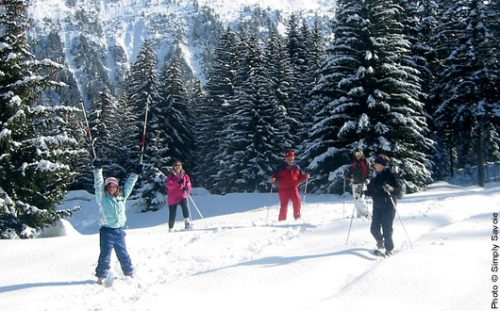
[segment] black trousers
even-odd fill
[[[386,251],[392,251],[394,247],[393,238],[392,240],[393,230],[393,223],[395,216],[395,210],[391,208],[381,208],[373,207],[373,213],[371,227],[371,232],[374,237],[378,242],[383,240]]]
[[[171,230],[174,226],[176,215],[177,205],[180,205],[182,209],[182,213],[184,218],[190,218],[189,210],[188,207],[187,203],[187,199],[181,199],[181,201],[177,204],[173,205],[169,205],[169,227]]]

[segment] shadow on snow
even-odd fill
[[[78,281],[56,282],[46,282],[30,283],[18,284],[0,287],[0,294],[3,293],[20,290],[26,289],[43,287],[62,286],[68,286],[83,285],[96,284],[95,280],[83,280],[82,281]]]

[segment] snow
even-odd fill
[[[93,196],[84,191],[73,191],[67,195],[61,208],[82,207],[73,217],[46,231],[43,235],[53,237],[30,240],[1,240],[0,269],[0,310],[163,310],[167,309],[198,310],[422,310],[488,310],[494,298],[495,257],[495,237],[494,226],[498,226],[498,208],[500,204],[500,183],[490,183],[486,188],[459,186],[441,182],[431,185],[427,191],[408,195],[399,202],[398,211],[413,245],[409,244],[398,217],[394,222],[396,254],[386,259],[378,259],[368,252],[375,244],[369,232],[370,220],[354,219],[349,242],[345,243],[353,205],[351,196],[321,195],[308,194],[303,207],[303,221],[277,223],[278,197],[276,193],[229,194],[224,196],[212,195],[201,189],[196,189],[191,196],[205,217],[202,221],[192,206],[195,229],[191,231],[180,231],[181,221],[177,222],[174,233],[167,230],[167,209],[142,214],[134,201],[129,201],[127,238],[128,248],[136,268],[136,278],[128,279],[123,276],[115,256],[112,261],[111,275],[103,287],[96,284],[93,274],[99,251],[97,212]]]
[[[309,13],[316,12],[323,7],[329,4],[329,2],[324,0],[247,0],[243,1],[225,0],[198,0],[199,4],[210,7],[224,20],[235,20],[240,13],[241,9],[245,6],[251,7],[257,5],[264,9],[279,10],[288,13],[294,11],[302,11],[305,13]]]

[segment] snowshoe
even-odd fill
[[[380,249],[376,249],[372,251],[372,254],[379,257],[386,257],[386,254],[382,251]]]

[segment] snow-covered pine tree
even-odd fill
[[[204,164],[199,166],[195,174],[197,180],[199,185],[213,191],[215,182],[214,178],[220,166],[220,152],[219,147],[223,138],[221,133],[225,126],[223,121],[229,112],[229,100],[234,97],[234,90],[236,82],[236,71],[239,61],[237,48],[240,44],[239,39],[236,33],[227,28],[221,37],[217,47],[214,52],[214,61],[209,71],[205,88],[206,95],[197,108],[198,114],[196,125],[198,133],[197,137],[198,153],[197,159]]]
[[[79,109],[68,107],[39,105],[35,102],[43,88],[60,85],[41,73],[58,70],[63,67],[47,59],[42,61],[35,60],[27,41],[26,31],[27,27],[26,2],[21,0],[5,0],[0,6],[0,193],[0,238],[12,238],[18,236],[22,238],[34,237],[37,230],[71,214],[71,211],[59,211],[55,208],[62,200],[74,176],[68,164],[86,151],[77,147],[77,141],[69,135],[68,128]]]
[[[115,134],[115,138],[122,142],[117,147],[115,156],[114,154],[115,163],[127,171],[134,165],[134,152],[136,157],[139,144],[139,140],[137,136],[137,131],[131,130],[135,128],[138,120],[138,116],[135,112],[135,108],[128,103],[128,96],[121,96],[117,102],[117,110],[119,119],[118,123],[119,127],[119,132]]]
[[[277,113],[274,119],[272,120],[274,128],[278,131],[272,144],[276,148],[275,153],[276,160],[272,163],[277,164],[282,162],[282,154],[285,149],[294,148],[299,142],[299,137],[298,133],[302,130],[301,114],[297,106],[299,103],[299,93],[295,86],[296,84],[293,68],[291,66],[290,59],[283,40],[277,32],[273,31],[271,33],[265,49],[265,58],[267,73],[265,74],[269,77],[270,89],[269,100],[273,106],[277,107],[281,113]]]
[[[428,122],[431,136],[435,142],[434,148],[432,150],[432,161],[434,165],[432,169],[433,177],[439,179],[447,176],[449,157],[448,150],[444,149],[442,133],[438,131],[434,123],[432,116],[435,110],[435,98],[432,94],[436,84],[436,74],[442,69],[438,67],[439,60],[437,56],[435,36],[439,29],[438,10],[440,1],[432,0],[419,1],[399,0],[398,3],[405,9],[402,22],[404,26],[404,30],[411,44],[412,53],[409,65],[419,70],[420,74],[423,98],[420,99],[425,105],[424,110],[428,118]]]
[[[159,103],[160,115],[161,120],[159,125],[164,133],[167,148],[166,152],[166,158],[183,161],[185,169],[190,169],[194,160],[194,152],[193,113],[188,96],[185,82],[182,78],[180,58],[181,59],[180,51],[178,48],[177,51],[169,61],[164,66],[161,75],[161,85],[160,92],[161,102]]]
[[[291,101],[287,111],[288,115],[295,124],[290,124],[292,137],[296,137],[294,141],[297,141],[302,130],[302,126],[304,121],[304,109],[306,101],[306,95],[307,91],[305,85],[307,84],[305,75],[308,64],[308,58],[306,44],[309,39],[309,28],[303,19],[302,22],[302,27],[299,26],[300,19],[296,14],[292,14],[287,25],[287,33],[285,45],[289,55],[291,69],[293,73],[293,85],[290,85],[290,89],[295,89],[294,92],[298,94],[295,101]]]
[[[442,26],[436,38],[440,44],[438,49],[443,62],[443,67],[438,77],[438,84],[435,91],[441,101],[434,114],[439,129],[447,138],[446,142],[450,149],[458,148],[459,161],[458,165],[462,166],[473,161],[477,162],[478,172],[478,184],[483,186],[485,182],[484,165],[486,159],[498,159],[498,108],[500,104],[499,86],[500,84],[498,59],[500,58],[500,46],[498,41],[500,5],[497,1],[465,0],[445,2],[444,12],[441,20]],[[485,141],[491,142],[487,147]]]
[[[159,92],[160,87],[157,70],[157,57],[152,48],[152,42],[149,40],[145,40],[138,54],[136,62],[131,67],[128,86],[128,101],[137,116],[136,126],[135,130],[137,141],[139,147],[139,141],[144,144],[143,163],[146,165],[142,175],[142,182],[139,190],[142,194],[144,202],[142,211],[157,210],[159,207],[157,203],[165,191],[165,184],[161,182],[161,178],[157,178],[158,172],[162,170],[161,164],[166,160],[162,157],[165,153],[166,144],[162,132],[157,130],[162,128],[159,117],[162,112],[158,106],[161,99]],[[132,155],[133,161],[137,163],[140,161],[140,151]],[[146,136],[143,141],[143,132],[146,121]],[[146,114],[147,110],[147,120],[145,120]]]
[[[237,80],[242,82],[236,86],[235,96],[229,104],[233,112],[224,119],[227,127],[223,132],[224,138],[221,142],[222,146],[222,162],[219,170],[216,187],[221,193],[236,192],[264,191],[269,188],[269,176],[273,169],[272,164],[275,159],[276,146],[272,145],[279,131],[272,126],[275,116],[283,112],[269,101],[269,93],[270,85],[266,73],[264,56],[255,36],[251,36],[247,44],[247,55],[238,68],[238,75]]]
[[[351,160],[353,151],[357,148],[362,148],[371,156],[383,151],[393,158],[392,163],[399,166],[408,191],[418,190],[431,181],[427,153],[433,142],[426,137],[428,131],[426,120],[423,114],[423,103],[419,102],[420,90],[418,71],[401,63],[410,55],[409,43],[403,34],[402,26],[398,20],[398,16],[403,10],[392,1],[354,1],[340,0],[334,24],[335,39],[327,52],[327,59],[322,70],[320,81],[312,92],[315,125],[311,129],[304,152],[310,163],[308,168],[312,173],[311,185],[313,189],[324,192],[329,191],[341,191],[343,172]]]
[[[293,67],[297,74],[301,72],[304,68],[303,66],[306,61],[304,58],[305,54],[304,47],[302,40],[301,32],[299,24],[300,20],[296,13],[292,13],[289,18],[286,31],[287,32],[286,41],[286,45],[290,58]]]
[[[10,197],[1,187],[0,189],[0,239],[13,239],[18,237],[18,234],[15,232],[22,232],[25,227],[20,221],[17,217],[17,214],[14,201]]]
[[[108,86],[104,85],[95,101],[94,101],[91,113],[89,113],[89,120],[92,131],[92,135],[96,152],[97,158],[101,159],[103,164],[103,169],[106,174],[120,178],[124,178],[126,173],[122,163],[116,162],[119,155],[117,151],[123,143],[123,138],[119,135],[121,134],[122,114],[118,109],[118,100],[111,92]]]
[[[420,79],[421,91],[421,95],[419,99],[424,105],[424,111],[427,117],[430,134],[436,142],[435,146],[431,149],[432,155],[431,159],[434,165],[431,169],[434,176],[438,177],[442,175],[441,173],[443,164],[443,153],[437,148],[440,137],[440,133],[436,133],[433,119],[429,116],[433,115],[431,90],[435,84],[435,64],[437,61],[435,54],[433,37],[437,28],[437,11],[438,5],[435,0],[418,1],[404,0],[397,0],[394,2],[403,9],[402,14],[399,15],[399,19],[403,27],[403,32],[410,43],[410,54],[402,60],[404,65],[418,70]]]
[[[313,112],[311,107],[309,107],[310,99],[310,93],[319,81],[321,66],[325,57],[325,45],[321,27],[321,23],[320,19],[316,14],[314,21],[314,25],[312,29],[310,38],[307,38],[307,42],[306,47],[307,47],[308,63],[303,80],[304,82],[303,91],[305,103],[303,110],[304,118],[303,129],[299,140],[302,141],[308,136],[309,129],[313,126],[312,119]]]
[[[201,108],[203,105],[205,94],[202,83],[199,79],[195,78],[191,82],[188,87],[189,101],[192,108],[192,113],[191,128],[193,132],[194,145],[191,151],[191,155],[192,159],[190,171],[191,182],[192,182],[194,186],[199,187],[202,177],[197,174],[205,164],[198,161],[200,153],[199,137],[201,133],[198,127],[200,117],[202,116],[201,112]]]
[[[76,175],[69,188],[69,190],[80,190],[84,189],[89,191],[93,191],[93,178],[91,169],[91,161],[93,157],[93,153],[88,136],[88,130],[83,113],[82,108],[78,108],[78,112],[73,118],[68,120],[67,126],[65,126],[65,130],[68,134],[67,135],[76,139],[76,145],[85,151],[85,152],[75,157],[68,163],[71,168],[72,172]]]

